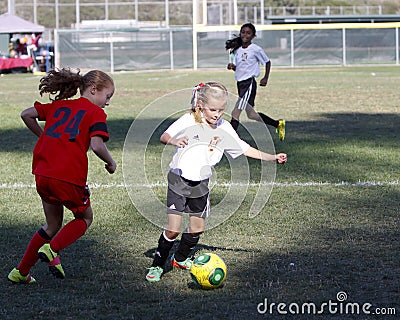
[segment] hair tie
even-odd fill
[[[204,83],[200,83],[194,87],[192,91],[192,110],[194,111],[195,108],[197,104],[198,96],[198,90],[199,90],[206,85]]]

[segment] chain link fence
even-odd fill
[[[55,30],[55,46],[56,66],[62,66],[95,68],[112,71],[174,69],[191,69],[224,68],[228,62],[228,55],[224,48],[226,40],[239,32],[238,26],[224,26],[223,28],[213,27],[196,27],[194,38],[192,28],[187,27],[165,28],[134,28],[123,30]],[[257,36],[253,41],[263,47],[270,57],[274,66],[289,67],[336,65],[365,65],[378,64],[399,65],[399,31],[400,23],[382,23],[378,24],[343,24],[274,26],[256,25]],[[198,46],[193,47],[193,38]]]

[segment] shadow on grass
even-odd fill
[[[343,290],[348,296],[347,302],[360,304],[369,303],[376,307],[397,307],[400,300],[398,252],[399,235],[397,205],[400,193],[395,188],[376,194],[375,204],[370,200],[375,190],[360,191],[358,198],[321,195],[320,201],[315,204],[315,211],[296,216],[296,205],[300,207],[309,198],[307,193],[296,199],[292,206],[287,207],[291,195],[280,195],[288,198],[283,205],[289,221],[278,211],[274,217],[261,216],[253,220],[246,220],[236,216],[216,229],[210,231],[209,244],[205,244],[207,236],[195,249],[214,251],[224,259],[228,268],[228,276],[225,286],[219,290],[204,291],[190,288],[190,275],[184,270],[169,273],[158,283],[148,283],[143,279],[155,248],[142,252],[144,238],[158,239],[159,231],[138,215],[132,206],[123,209],[132,215],[131,223],[122,212],[115,212],[120,223],[103,228],[101,224],[97,226],[97,230],[91,231],[61,253],[61,258],[67,277],[63,280],[55,279],[48,273],[47,266],[40,263],[31,270],[39,283],[35,286],[11,285],[5,278],[10,269],[18,262],[27,243],[36,229],[27,224],[7,225],[3,223],[0,227],[1,255],[2,262],[0,269],[4,279],[0,283],[1,306],[0,313],[2,319],[48,319],[56,317],[61,319],[160,319],[166,315],[174,320],[189,316],[194,319],[248,319],[283,318],[275,306],[279,303],[313,303],[319,308],[330,300],[336,302],[336,295]],[[370,319],[362,314],[348,315],[330,314],[326,308],[322,315],[293,315],[292,319]],[[265,314],[257,313],[257,306],[266,299],[276,305]],[[267,238],[275,239],[281,245],[271,245]],[[353,210],[354,200],[361,205]],[[331,216],[321,216],[325,212],[331,212]],[[118,237],[127,234],[123,241]]]

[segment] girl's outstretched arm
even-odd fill
[[[272,155],[254,148],[253,147],[249,147],[249,149],[243,154],[247,157],[258,159],[265,161],[276,161],[281,164],[286,163],[287,161],[287,156],[285,153],[281,153],[274,155]]]

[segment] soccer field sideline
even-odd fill
[[[318,187],[322,186],[337,187],[363,187],[386,186],[400,186],[400,180],[395,180],[393,181],[364,181],[352,182],[342,181],[337,183],[329,182],[313,182],[315,181],[305,182],[279,183],[280,182],[250,183],[219,183],[211,184],[211,186],[224,187],[236,186],[251,187],[264,186],[268,186],[272,185],[278,187]],[[159,187],[167,187],[167,183],[163,182],[155,182],[157,183],[145,184],[138,184],[132,185],[112,183],[110,184],[101,184],[97,183],[89,184],[89,187],[93,189],[99,189],[135,187],[144,187],[148,188]],[[2,183],[4,184],[0,184],[0,189],[13,189],[36,188],[35,184],[14,183],[12,184]]]

